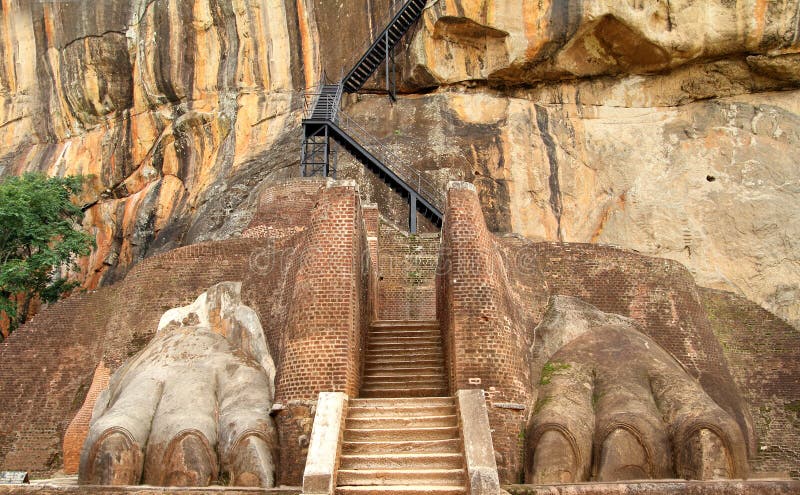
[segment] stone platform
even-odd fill
[[[793,495],[800,494],[800,480],[705,481],[657,480],[625,483],[586,483],[547,485],[510,485],[503,488],[512,495],[740,495]],[[201,488],[171,488],[147,486],[122,486],[118,487],[98,486],[79,486],[74,483],[65,483],[54,480],[40,480],[28,485],[0,485],[0,495],[50,495],[73,494],[106,495],[158,495],[169,494],[192,495],[299,495],[302,490],[298,487],[268,489],[224,487],[216,486]]]
[[[681,480],[656,480],[624,483],[620,482],[602,483],[584,483],[549,485],[512,485],[503,487],[512,495],[732,495],[736,494],[759,495],[793,495],[800,494],[800,481],[780,479],[782,480],[685,481]]]
[[[159,495],[170,494],[193,495],[299,495],[302,490],[298,487],[268,489],[214,486],[202,488],[161,487],[147,486],[93,486],[39,482],[26,485],[0,485],[0,495],[48,495],[77,494],[100,495]]]

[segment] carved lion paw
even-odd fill
[[[218,480],[221,473],[232,486],[274,486],[274,463],[277,440],[274,424],[269,414],[273,402],[275,369],[256,312],[241,303],[241,284],[225,282],[212,287],[189,306],[168,311],[162,318],[157,334],[141,352],[134,356],[113,375],[109,385],[96,402],[88,435],[81,454],[79,477],[81,483],[112,485],[135,485],[141,483],[163,486],[206,486]]]
[[[740,428],[733,418],[716,404],[674,358],[651,339],[639,331],[630,319],[607,314],[577,299],[558,297],[553,299],[543,322],[537,329],[539,362],[546,362],[541,371],[539,392],[527,433],[526,480],[536,484],[571,482],[591,480],[604,481],[663,478],[708,479],[743,477],[747,470],[745,442]]]

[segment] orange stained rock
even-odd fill
[[[769,3],[768,0],[755,0],[753,8],[753,21],[755,24],[753,29],[751,32],[748,40],[750,45],[755,48],[759,45],[763,37],[765,28],[767,7]]]
[[[182,181],[176,177],[171,175],[165,177],[161,180],[161,184],[158,201],[156,207],[156,218],[154,228],[156,233],[168,225],[176,208],[186,192]]]
[[[523,0],[523,14],[525,34],[527,45],[525,52],[525,58],[529,60],[534,59],[539,52],[548,41],[546,36],[549,26],[547,20],[547,15],[552,6],[550,0]]]
[[[89,390],[82,406],[70,423],[65,433],[63,443],[63,469],[66,474],[77,474],[79,465],[81,449],[88,433],[92,412],[96,401],[101,392],[108,387],[110,371],[101,360],[96,369]]]
[[[89,256],[80,259],[79,264],[81,275],[83,281],[82,288],[90,290],[95,289],[99,284],[101,278],[107,267],[106,263],[114,247],[114,228],[117,223],[116,212],[118,206],[122,200],[114,200],[98,204],[87,210],[83,225],[86,230],[95,237],[96,247]]]
[[[296,0],[298,16],[301,46],[303,58],[303,64],[306,87],[310,87],[316,84],[317,80],[315,68],[316,66],[314,54],[314,40],[309,27],[309,23],[308,14],[304,0]]]
[[[14,47],[12,20],[12,15],[7,14],[3,16],[4,24],[3,32],[4,36],[3,42],[5,46],[3,51],[5,55],[3,60],[4,64],[5,80],[7,81],[8,91],[12,93],[16,92],[16,82],[15,77],[16,73],[15,66],[16,61],[14,56],[9,54],[14,54],[13,45]],[[11,0],[2,0],[0,3],[2,6],[2,12],[8,13],[12,12]]]

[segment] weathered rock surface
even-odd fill
[[[578,299],[555,295],[536,331],[540,344],[534,347],[534,366],[547,363],[532,373],[540,378],[540,390],[527,433],[526,481],[535,484],[566,483],[591,480],[608,481],[675,478],[698,479],[741,478],[747,476],[747,457],[744,436],[735,420],[718,406],[676,360],[655,342],[638,330],[633,320],[605,313]]]
[[[639,0],[622,2],[607,0],[511,0],[451,1],[432,1],[421,30],[424,35],[415,38],[407,53],[409,66],[413,67],[411,83],[429,86],[471,80],[487,80],[497,86],[522,85],[544,80],[593,77],[603,75],[651,73],[677,67],[692,61],[728,57],[745,53],[793,53],[800,47],[798,2],[790,1],[779,4],[762,0],[741,1]]]
[[[219,473],[227,475],[232,486],[274,486],[277,435],[270,411],[274,395],[275,368],[256,312],[241,302],[241,283],[224,282],[213,286],[191,305],[167,311],[162,318],[156,335],[145,348],[114,373],[107,388],[97,398],[88,434],[81,455],[79,481],[85,484],[126,485],[145,484],[163,486],[205,486],[217,481]]]
[[[366,123],[395,145],[405,159],[444,182],[448,176],[463,176],[477,185],[489,225],[494,231],[520,233],[533,240],[607,243],[682,262],[690,269],[700,285],[737,292],[796,325],[800,324],[800,268],[798,200],[800,177],[795,158],[800,151],[800,91],[745,94],[681,104],[694,99],[682,90],[695,76],[672,74],[550,86],[509,96],[478,91],[450,92],[407,98],[382,115],[384,102],[372,97],[353,104],[352,112],[368,115]],[[372,183],[379,205],[392,201],[390,192]],[[712,69],[696,67],[685,69],[689,73]],[[350,168],[346,173],[361,174],[360,168]]]
[[[399,153],[443,184],[457,176],[476,183],[493,230],[519,232],[533,239],[611,243],[684,262],[705,286],[735,291],[800,326],[797,198],[800,181],[793,157],[798,155],[800,64],[800,2],[656,0],[630,1],[434,0],[400,52],[401,89],[407,93],[393,108],[381,97],[349,100],[346,110],[390,142]],[[388,0],[349,0],[333,5],[325,1],[185,0],[116,0],[102,4],[2,0],[0,9],[0,175],[30,170],[93,174],[86,225],[97,237],[99,249],[82,264],[87,287],[117,280],[142,257],[181,245],[237,235],[247,223],[260,187],[273,179],[298,174],[300,90],[316,82],[322,70],[337,76],[366,40],[385,23]],[[402,203],[357,170],[346,172],[359,177],[386,212],[402,218]],[[369,87],[382,87],[379,76]]]

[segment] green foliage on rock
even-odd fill
[[[553,375],[561,371],[572,368],[570,364],[562,363],[548,363],[543,367],[540,379],[540,385],[547,385],[551,382]]]
[[[84,178],[80,177],[47,177],[41,174],[27,173],[21,176],[9,177],[0,183],[0,311],[8,317],[8,332],[13,331],[27,320],[31,302],[37,297],[46,302],[52,302],[77,285],[61,276],[62,269],[74,269],[77,256],[89,254],[94,243],[93,238],[86,233],[78,230],[83,216],[83,210],[72,202],[72,198],[81,191]]]

